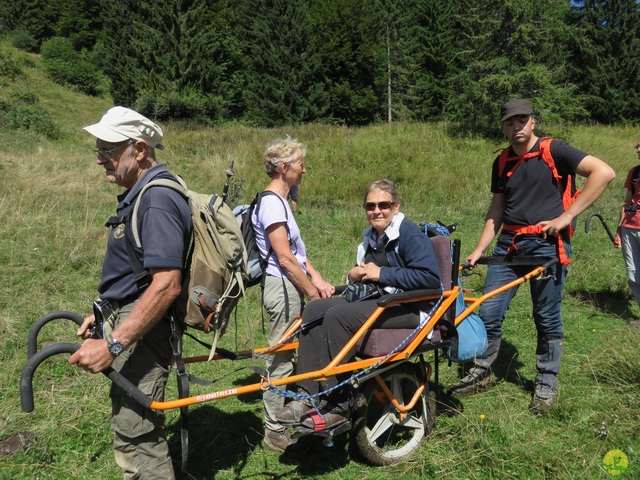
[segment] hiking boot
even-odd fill
[[[470,369],[468,374],[462,378],[460,382],[451,386],[449,389],[449,393],[461,396],[471,395],[487,391],[492,387],[491,378],[491,370],[475,367]]]
[[[299,454],[306,453],[310,446],[305,442],[300,442],[296,439],[292,438],[291,433],[288,429],[284,429],[281,431],[277,431],[266,429],[265,431],[263,443],[267,449],[283,453],[292,454]]]
[[[317,409],[313,408],[308,410],[301,418],[300,425],[306,428],[319,432],[336,427],[348,421],[349,421],[349,411],[326,402],[325,405]]]
[[[553,409],[557,399],[557,391],[546,385],[536,384],[533,396],[528,408],[533,414],[544,414],[548,413]]]
[[[309,411],[311,407],[300,401],[295,400],[290,402],[277,412],[275,416],[277,421],[282,425],[295,425],[299,424],[302,416]]]

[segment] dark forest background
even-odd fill
[[[129,106],[156,119],[185,119],[208,124],[239,122],[265,126],[310,122],[353,125],[398,121],[450,121],[470,130],[495,129],[499,104],[513,97],[531,97],[537,112],[545,121],[611,124],[640,124],[640,7],[637,0],[581,1],[551,0],[217,0],[0,0],[0,29],[15,47],[43,55],[50,78],[91,95],[112,97],[114,104]],[[11,60],[3,59],[5,69]]]

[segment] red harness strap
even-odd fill
[[[544,137],[540,139],[538,152],[530,152],[521,156],[511,157],[508,156],[509,148],[503,149],[498,161],[498,166],[499,176],[502,177],[508,161],[518,160],[506,174],[507,178],[511,177],[522,162],[534,157],[540,156],[550,169],[554,178],[557,182],[560,189],[562,189],[562,177],[555,166],[555,162],[551,154],[550,144],[553,139]],[[567,175],[566,180],[566,184],[561,192],[562,202],[565,211],[580,194],[580,190],[573,188],[571,175]],[[573,237],[573,226],[568,225],[569,238]]]
[[[509,225],[503,224],[502,228],[506,231],[515,233],[512,240],[512,245],[507,250],[509,253],[517,250],[515,242],[517,237],[520,235],[538,235],[542,234],[543,225],[532,225],[528,226],[514,225]],[[571,262],[567,256],[562,235],[558,235],[557,240],[558,257],[562,265],[567,265]]]
[[[557,182],[560,189],[562,189],[562,177],[555,166],[555,162],[551,154],[550,146],[552,138],[540,138],[539,151],[527,153],[521,156],[511,157],[508,156],[509,150],[508,148],[503,149],[498,162],[499,177],[502,177],[508,161],[518,160],[506,174],[507,179],[511,177],[522,162],[534,157],[541,156],[543,160],[550,169],[554,178]],[[503,230],[516,233],[513,237],[512,244],[508,249],[508,253],[517,250],[515,243],[517,236],[525,234],[539,235],[542,234],[543,225],[532,225],[528,226],[516,225],[503,225]],[[563,206],[565,211],[579,194],[579,189],[572,193],[573,188],[572,183],[572,175],[566,176],[566,184],[561,192]],[[558,257],[562,265],[567,265],[571,262],[566,253],[563,239],[560,234],[557,238]],[[569,239],[574,234],[573,229],[571,224],[568,227]]]

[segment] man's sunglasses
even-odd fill
[[[368,202],[364,204],[364,207],[366,211],[375,211],[376,208],[378,208],[382,211],[383,210],[388,210],[392,208],[395,204],[396,203],[388,201],[385,201],[381,202],[377,202],[379,203],[372,202]]]

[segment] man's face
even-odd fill
[[[507,139],[512,145],[527,144],[532,136],[535,124],[535,119],[530,115],[516,115],[518,116],[511,117],[502,122],[502,129],[503,133]]]
[[[103,166],[105,169],[105,177],[108,182],[113,183],[128,189],[132,188],[138,179],[139,167],[136,158],[137,151],[135,142],[131,140],[117,143],[111,143],[96,139],[97,155],[96,163]]]

